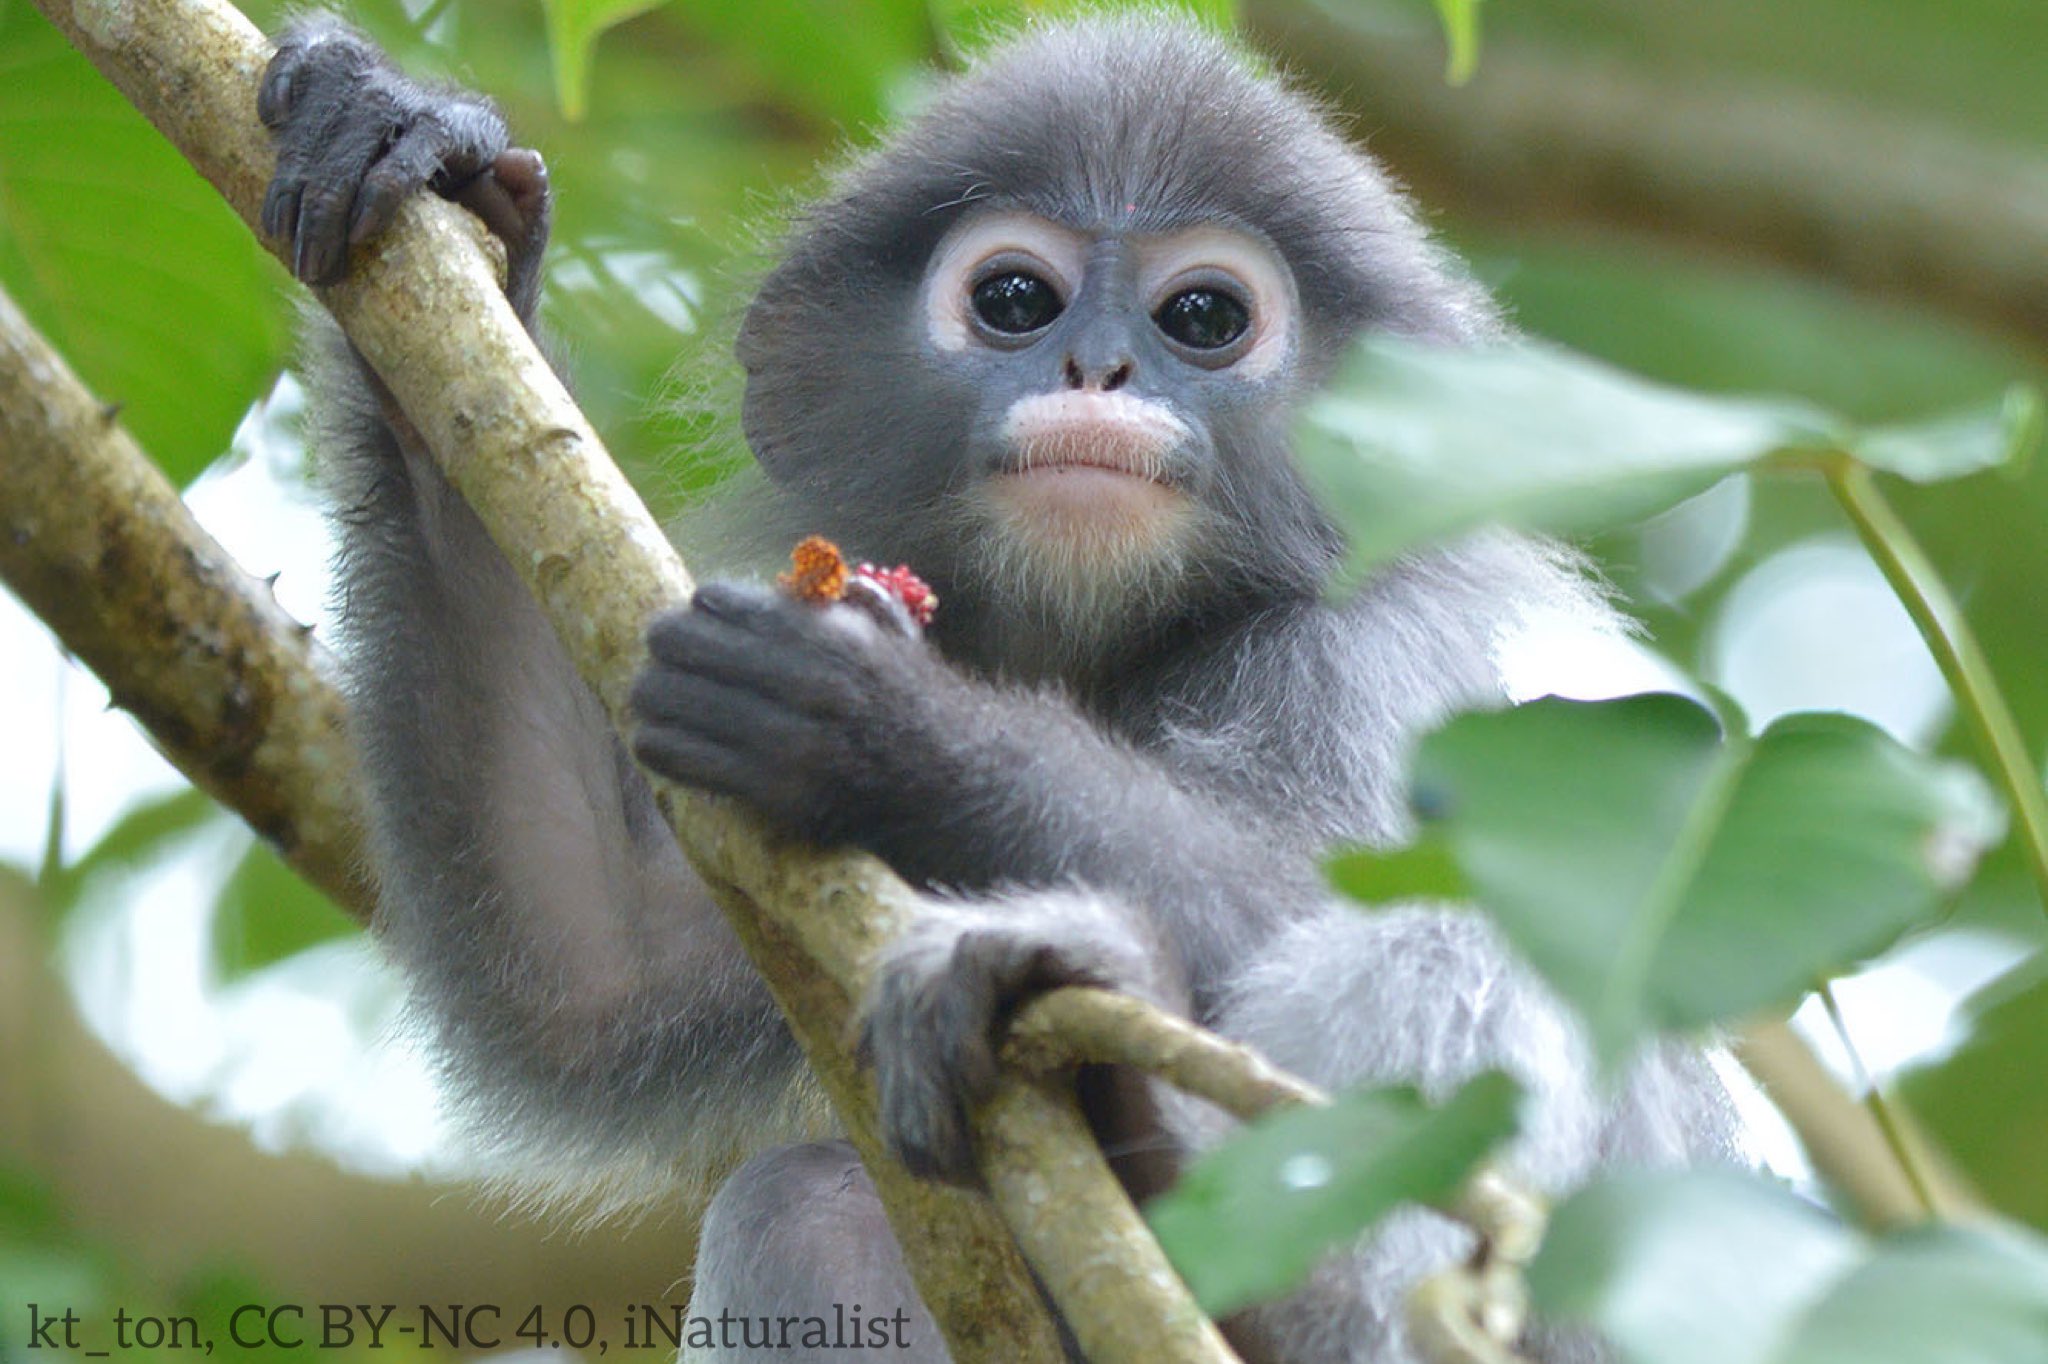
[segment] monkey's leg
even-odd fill
[[[688,1314],[696,1346],[683,1353],[692,1364],[944,1364],[949,1358],[936,1327],[917,1295],[870,1179],[850,1144],[840,1141],[777,1148],[756,1156],[737,1171],[717,1194],[705,1216]]]
[[[1580,1031],[1532,974],[1509,958],[1489,923],[1477,913],[1416,906],[1373,911],[1332,903],[1276,935],[1233,981],[1215,1027],[1258,1049],[1277,1064],[1331,1090],[1404,1082],[1437,1099],[1488,1068],[1509,1072],[1525,1090],[1520,1135],[1502,1155],[1509,1172],[1533,1189],[1554,1198],[1572,1190],[1603,1162],[1661,1165],[1736,1157],[1736,1120],[1725,1093],[1696,1048],[1670,1044],[1646,1052],[1614,1095],[1602,1099]],[[1462,1261],[1476,1247],[1471,1230],[1433,1212],[1409,1208],[1389,1218],[1355,1250],[1330,1259],[1301,1293],[1234,1321],[1268,1356],[1298,1364],[1412,1364],[1406,1317],[1408,1293],[1419,1280]],[[1610,1357],[1583,1333],[1536,1328],[1522,1344],[1526,1357],[1548,1364],[1590,1364]],[[1200,1143],[1218,1134],[1177,1111],[1184,1138]]]
[[[1542,1006],[1520,974],[1511,970],[1478,917],[1422,908],[1368,912],[1333,904],[1281,932],[1252,959],[1233,983],[1216,1027],[1260,1050],[1277,1064],[1328,1088],[1409,1082],[1438,1097],[1489,1066],[1508,1069],[1531,1091],[1530,1126],[1514,1153],[1544,1188],[1578,1177],[1591,1159],[1596,1130],[1583,1050],[1557,1012]],[[1431,1211],[1405,1208],[1384,1221],[1357,1249],[1327,1259],[1305,1288],[1286,1300],[1241,1314],[1230,1326],[1255,1355],[1294,1364],[1417,1364],[1406,1322],[1406,1297],[1420,1280],[1465,1260],[1476,1247],[1471,1231]],[[1549,1356],[1553,1364],[1581,1357]]]

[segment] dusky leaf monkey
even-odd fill
[[[662,777],[742,800],[789,834],[870,851],[928,896],[919,922],[891,952],[864,1017],[888,1148],[918,1173],[972,1180],[966,1112],[991,1083],[998,1026],[1031,993],[1078,981],[1137,992],[1330,1087],[1406,1080],[1438,1092],[1489,1066],[1517,1075],[1531,1096],[1513,1163],[1540,1187],[1567,1188],[1601,1161],[1676,1162],[1730,1151],[1728,1101],[1697,1052],[1663,1048],[1603,1097],[1576,1027],[1471,913],[1423,904],[1370,914],[1331,901],[1318,860],[1337,841],[1395,842],[1405,831],[1402,761],[1417,735],[1459,708],[1501,701],[1496,645],[1530,610],[1589,599],[1570,558],[1548,544],[1498,533],[1402,560],[1342,602],[1326,595],[1342,542],[1290,458],[1294,415],[1355,337],[1377,331],[1457,345],[1501,336],[1502,317],[1377,167],[1306,99],[1223,39],[1152,13],[1032,28],[943,85],[922,112],[845,166],[793,225],[738,329],[745,435],[771,490],[752,513],[767,538],[821,532],[860,558],[913,565],[942,603],[924,635],[726,580],[651,625],[632,752]],[[351,693],[375,801],[384,936],[414,982],[474,1128],[538,1177],[623,1195],[702,1175],[689,1152],[758,1151],[723,1185],[706,1216],[692,1314],[905,1316],[904,1360],[944,1359],[859,1162],[843,1142],[797,1143],[805,1072],[773,1003],[658,817],[646,782],[506,562],[427,458],[393,434],[368,371],[333,341],[316,363],[314,422],[337,508]],[[287,28],[261,94],[280,160],[264,213],[308,282],[328,282],[419,185],[474,207],[508,245],[512,303],[532,325],[549,214],[546,173],[479,96],[414,82],[336,18],[312,15]],[[1398,1215],[1294,1297],[1229,1324],[1251,1354],[1294,1361],[1406,1361],[1405,1290],[1469,1249],[1469,1232],[1421,1211]],[[1090,1116],[1133,1193],[1150,1193],[1217,1124],[1132,1077],[1104,1073],[1086,1085]],[[889,1352],[750,1348],[745,1340],[706,1359],[883,1359]],[[1552,1361],[1597,1357],[1591,1343],[1552,1334],[1530,1347]]]

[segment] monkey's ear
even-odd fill
[[[788,486],[806,477],[805,442],[797,433],[809,412],[811,426],[836,403],[841,358],[825,353],[826,339],[821,333],[833,311],[828,303],[809,301],[804,286],[792,278],[797,262],[785,259],[763,281],[743,317],[733,348],[746,380],[740,413],[742,436],[757,463],[775,485]]]
[[[786,487],[804,478],[806,465],[800,443],[788,430],[787,398],[775,392],[776,381],[773,374],[765,378],[750,367],[741,408],[742,435],[757,464],[775,485]]]

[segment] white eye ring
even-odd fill
[[[1074,296],[1083,274],[1085,243],[1078,233],[1023,212],[998,212],[967,219],[953,229],[936,249],[922,289],[927,331],[934,345],[942,351],[963,351],[972,346],[1015,344],[1036,333],[1002,333],[975,315],[973,292],[1004,264],[1014,263],[1020,272],[1043,278],[1065,307]]]
[[[1201,227],[1163,237],[1144,254],[1141,285],[1154,317],[1170,301],[1188,290],[1209,287],[1232,294],[1250,315],[1246,333],[1214,351],[1201,351],[1178,342],[1175,348],[1195,362],[1230,368],[1250,378],[1262,377],[1276,369],[1290,352],[1298,306],[1292,275],[1278,255],[1264,243],[1241,232],[1222,227]]]

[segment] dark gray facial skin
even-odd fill
[[[1493,306],[1427,238],[1374,163],[1334,134],[1315,108],[1223,41],[1153,15],[1092,19],[1028,32],[944,87],[924,114],[851,163],[794,227],[742,323],[743,428],[774,492],[756,514],[764,536],[824,532],[857,557],[915,566],[942,598],[929,633],[724,581],[651,626],[632,752],[660,776],[744,801],[792,836],[867,849],[927,894],[914,926],[886,951],[863,1030],[889,1151],[919,1174],[972,1183],[971,1109],[992,1082],[1000,1023],[1031,994],[1076,981],[1127,990],[1192,1017],[1330,1088],[1401,1080],[1437,1093],[1490,1066],[1514,1073],[1532,1097],[1511,1165],[1540,1188],[1562,1193],[1600,1163],[1729,1159],[1736,1146],[1726,1097],[1700,1052],[1676,1044],[1648,1055],[1614,1094],[1596,1092],[1578,1029],[1471,914],[1421,904],[1365,915],[1329,899],[1317,859],[1335,841],[1391,842],[1404,834],[1401,765],[1413,737],[1458,707],[1499,703],[1495,644],[1532,609],[1601,609],[1558,548],[1498,534],[1406,561],[1340,605],[1323,594],[1341,543],[1293,468],[1291,418],[1352,337],[1378,329],[1459,344],[1499,332]],[[336,509],[354,723],[373,790],[383,938],[408,973],[470,1127],[523,1184],[610,1207],[708,1181],[750,1151],[706,1213],[692,1313],[902,1319],[890,1350],[713,1349],[715,1360],[945,1359],[859,1161],[822,1131],[817,1099],[773,1004],[656,815],[649,789],[508,566],[436,470],[385,423],[374,382],[332,334],[314,338],[312,425]],[[480,98],[412,83],[332,17],[309,16],[285,31],[259,106],[280,153],[265,220],[312,282],[341,272],[349,238],[379,231],[397,194],[424,185],[477,209],[509,245],[515,305],[531,325],[548,216],[546,173]],[[1226,1323],[1250,1359],[1406,1362],[1406,1290],[1472,1250],[1460,1227],[1411,1211],[1328,1264],[1302,1294]],[[1161,1188],[1224,1124],[1133,1075],[1084,1075],[1083,1106],[1134,1196]],[[1552,1363],[1602,1358],[1590,1341],[1537,1331],[1524,1347]]]

